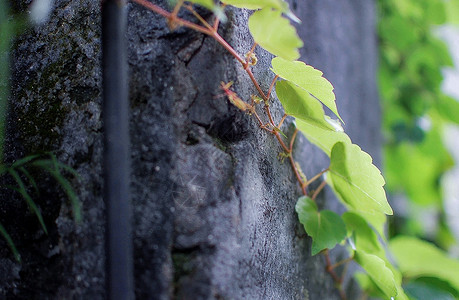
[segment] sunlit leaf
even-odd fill
[[[288,6],[287,3],[282,0],[223,0],[222,2],[226,4],[234,6],[240,8],[253,9],[251,10],[258,9],[268,7],[272,8],[283,11],[285,7]]]
[[[188,1],[196,4],[198,4],[209,9],[213,9],[213,8],[215,5],[213,0],[191,0],[193,1]]]
[[[324,77],[322,72],[300,61],[289,61],[279,57],[275,57],[271,63],[273,72],[283,78],[292,82],[312,95],[320,101],[332,111],[337,116],[341,119],[338,113],[335,101],[335,96],[332,84]]]
[[[426,10],[427,20],[432,24],[443,24],[446,20],[446,16],[445,7],[443,1],[430,1],[430,2]]]
[[[379,235],[384,239],[385,237],[385,229],[387,218],[385,214],[380,212],[374,211],[369,212],[369,211],[364,212],[355,210],[349,207],[350,211],[350,212],[358,214],[361,217],[370,225],[374,228]]]
[[[317,126],[311,123],[297,119],[296,124],[297,128],[304,134],[309,141],[317,146],[329,156],[331,155],[331,150],[334,145],[338,142],[351,143],[351,141],[347,134],[341,131],[331,131],[322,127]]]
[[[330,182],[332,187],[337,193],[342,201],[358,211],[376,211],[391,215],[393,211],[387,201],[385,192],[383,188],[385,182],[378,168],[372,164],[372,160],[371,156],[361,150],[359,146],[353,144],[338,142],[333,147],[331,152],[330,175]]]
[[[294,27],[289,22],[289,21],[281,16],[281,11],[273,10],[270,8],[265,8],[255,12],[250,16],[248,24],[251,33],[255,41],[262,47],[273,54],[288,60],[294,60],[300,57],[298,49],[303,46],[303,42],[298,36]]]
[[[450,283],[452,287],[459,291],[459,261],[451,258],[443,251],[436,247],[432,244],[413,237],[405,236],[399,236],[389,241],[389,247],[396,259],[399,267],[405,277],[418,277],[425,276],[436,277]]]
[[[333,126],[328,122],[326,121],[323,108],[321,103],[312,97],[309,93],[290,82],[286,81],[278,81],[276,84],[276,93],[284,108],[286,114],[293,116],[298,119],[303,120],[325,129],[334,130]]]
[[[387,267],[385,261],[375,255],[369,254],[362,252],[356,252],[354,258],[357,263],[365,270],[373,281],[381,290],[388,298],[393,297],[396,299],[397,293],[397,289],[394,277],[394,275],[391,270]]]
[[[226,4],[234,6],[240,8],[253,9],[272,8],[278,10],[282,12],[294,22],[301,23],[301,22],[293,13],[289,8],[288,3],[282,0],[223,0],[222,2]]]
[[[362,251],[376,255],[382,259],[385,255],[383,247],[376,234],[366,221],[366,220],[356,213],[354,212],[347,212],[342,215],[342,218],[346,225],[346,227],[351,233],[351,237],[356,248],[355,251]]]
[[[340,216],[333,212],[328,210],[323,210],[319,212],[317,206],[314,201],[308,197],[304,196],[300,197],[296,205],[296,211],[299,217],[300,222],[303,224],[306,232],[313,240],[311,252],[313,256],[324,249],[330,249],[334,248],[336,244],[341,242],[345,238],[346,234],[345,225]]]
[[[354,277],[358,283],[360,288],[365,291],[367,295],[377,299],[383,299],[387,297],[385,294],[371,278],[367,273],[361,272],[356,272],[355,274],[354,272]]]
[[[455,25],[459,24],[459,3],[458,1],[450,0],[451,1],[446,1],[444,2],[446,14],[447,22],[451,24],[455,24]]]
[[[459,124],[459,101],[456,100],[450,97],[444,96],[443,97],[439,97],[438,101],[436,103],[436,107],[439,114],[444,118],[449,121]]]

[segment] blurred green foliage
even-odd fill
[[[403,195],[407,202],[403,205],[392,202],[396,215],[389,220],[391,236],[406,235],[428,240],[446,251],[457,242],[446,224],[442,195],[441,176],[454,165],[454,161],[444,145],[443,136],[445,125],[453,123],[459,124],[459,102],[444,94],[441,89],[443,79],[442,68],[452,66],[453,62],[447,47],[435,34],[438,25],[451,24],[459,24],[459,0],[378,0],[379,24],[378,28],[380,51],[379,85],[383,106],[383,126],[386,143],[384,150],[386,186],[391,195]],[[459,293],[459,289],[453,288],[442,278],[438,278],[435,273],[423,275],[434,279],[428,282],[419,275],[413,276],[404,273],[405,289],[412,299],[426,299],[426,295],[437,295],[433,299],[454,299]],[[436,221],[435,228],[427,228],[425,219],[420,216],[420,211],[429,211]],[[435,258],[423,257],[431,264],[439,270],[444,268],[430,261]],[[413,254],[417,249],[405,249]],[[458,269],[454,275],[459,276]],[[404,208],[397,211],[397,207]],[[447,253],[442,252],[445,258]]]

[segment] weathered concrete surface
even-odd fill
[[[294,205],[300,192],[289,164],[276,159],[281,149],[274,138],[261,130],[250,116],[241,113],[223,98],[218,98],[220,81],[235,81],[234,88],[245,100],[255,91],[246,74],[214,40],[183,28],[170,33],[163,19],[137,5],[129,4],[129,27],[128,31],[130,79],[133,211],[135,230],[134,249],[136,297],[143,299],[338,299],[332,280],[324,271],[323,257],[310,257],[310,242],[297,220]],[[87,0],[75,1],[56,1],[56,8],[50,21],[20,38],[14,52],[14,82],[7,151],[10,160],[38,151],[55,150],[59,159],[75,168],[82,176],[75,184],[83,204],[84,222],[75,226],[65,198],[48,178],[39,183],[46,191],[37,198],[51,232],[48,237],[44,234],[31,214],[27,213],[16,194],[1,207],[1,220],[13,234],[24,260],[23,265],[15,264],[2,243],[0,266],[0,298],[23,299],[104,299],[103,201],[101,195],[101,156],[99,3]],[[293,10],[304,22],[298,29],[307,46],[302,53],[305,61],[322,70],[335,86],[339,108],[352,138],[366,150],[379,158],[379,115],[374,78],[376,52],[373,35],[374,7],[371,1],[361,0],[312,0],[292,3]],[[252,45],[245,27],[249,12],[229,12],[229,23],[222,27],[221,34],[243,55]],[[295,155],[309,176],[327,167],[327,158],[299,137]],[[269,70],[270,56],[257,48],[258,63],[253,73],[266,91],[274,75]],[[278,121],[283,114],[277,101],[273,105],[274,117]],[[324,206],[338,207],[331,196]],[[20,220],[27,217],[27,228]]]

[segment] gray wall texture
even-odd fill
[[[331,277],[325,272],[323,256],[310,256],[311,239],[305,235],[294,209],[300,190],[290,166],[277,158],[281,149],[274,137],[261,130],[250,116],[240,112],[223,98],[218,98],[220,81],[235,81],[234,88],[244,100],[256,92],[241,66],[212,39],[184,28],[171,32],[162,18],[132,2],[128,6],[128,53],[131,113],[132,193],[134,236],[135,290],[137,299],[339,299]],[[60,160],[76,169],[82,178],[72,181],[82,202],[84,221],[80,224],[73,223],[69,203],[55,182],[45,176],[39,180],[40,194],[34,198],[41,208],[50,232],[46,235],[18,195],[2,189],[0,220],[9,230],[23,258],[22,265],[15,262],[4,241],[0,239],[0,299],[104,299],[104,203],[102,197],[102,153],[100,39],[100,3],[92,0],[57,0],[49,22],[32,29],[17,39],[13,53],[13,89],[10,104],[6,156],[9,161],[37,152],[54,151]],[[291,9],[304,22],[296,27],[306,46],[302,50],[302,60],[323,71],[335,88],[337,103],[351,138],[378,161],[380,157],[379,109],[375,79],[377,50],[374,33],[375,13],[374,2],[366,0],[292,0]],[[240,54],[246,53],[253,44],[246,26],[249,11],[229,10],[228,21],[219,31]],[[327,158],[301,136],[296,143],[295,156],[309,177],[328,166]],[[259,61],[253,72],[266,91],[273,77],[269,68],[271,56],[258,47],[256,51]],[[326,189],[319,205],[340,210],[339,204]],[[275,120],[279,120],[283,114],[278,100],[272,105]],[[291,136],[293,129],[288,121],[284,129]]]

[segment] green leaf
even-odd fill
[[[440,96],[439,98],[438,96],[438,100],[436,103],[436,107],[437,111],[441,116],[449,121],[459,124],[459,101],[458,101],[453,98],[445,96]]]
[[[446,1],[444,2],[446,14],[447,22],[455,25],[459,24],[459,3],[458,1],[450,0],[451,1]]]
[[[440,300],[455,300],[456,298],[448,292],[444,290],[436,288],[436,287],[424,284],[424,283],[413,282],[405,285],[404,284],[404,288],[407,294],[411,296],[411,298],[418,300],[433,300],[431,299]]]
[[[445,7],[442,1],[431,1],[428,6],[426,10],[426,15],[428,20],[433,24],[442,25],[446,20],[446,16]]]
[[[26,189],[25,185],[17,172],[12,168],[11,167],[8,171],[10,174],[14,179],[18,185],[19,186],[18,190],[32,211],[34,212],[38,219],[42,227],[46,234],[48,233],[47,228],[45,224],[41,213],[39,209],[28,193]]]
[[[64,164],[57,161],[55,162],[57,163],[53,163],[53,161],[48,159],[42,159],[44,160],[39,160],[32,162],[32,165],[36,166],[48,171],[53,168],[55,164],[61,169],[65,169],[64,170],[69,172],[77,178],[80,178],[80,175],[72,168]]]
[[[438,185],[438,179],[442,173],[449,169],[453,162],[449,154],[443,144],[441,134],[441,127],[437,128],[434,123],[433,128],[426,134],[422,143],[415,144],[405,142],[385,147],[385,167],[389,190],[396,191],[403,190],[412,201],[421,205],[431,205],[440,204],[442,200],[441,194]]]
[[[31,161],[41,156],[39,155],[29,155],[14,162],[11,166],[13,168],[15,168],[23,165],[26,164]]]
[[[330,157],[332,148],[337,142],[341,142],[351,144],[351,141],[347,134],[341,131],[331,131],[327,129],[322,128],[308,122],[296,119],[296,125],[299,130],[304,134],[309,141],[318,147],[323,151]]]
[[[365,212],[353,210],[352,209],[349,211],[358,215],[364,219],[369,225],[371,225],[382,238],[385,239],[385,229],[387,217],[384,213],[373,211],[369,212]]]
[[[357,263],[365,270],[373,281],[381,290],[388,298],[393,297],[396,299],[397,292],[397,288],[393,273],[386,265],[386,263],[382,259],[375,255],[369,254],[362,252],[356,252],[354,258]]]
[[[397,261],[400,270],[405,277],[418,277],[425,276],[436,277],[447,282],[459,292],[459,261],[448,257],[447,253],[436,247],[432,244],[413,237],[405,236],[399,236],[389,241],[389,248],[395,257]]]
[[[54,154],[50,154],[51,159],[34,161],[32,164],[43,169],[50,173],[53,176],[63,189],[69,199],[72,206],[73,215],[75,222],[80,222],[82,218],[81,211],[81,204],[73,188],[68,180],[61,174],[60,169],[63,169],[72,173],[78,178],[79,176],[74,169],[68,166],[57,161],[57,159]]]
[[[385,257],[384,249],[379,240],[376,234],[363,217],[354,212],[347,212],[342,215],[342,218],[346,225],[346,227],[351,234],[356,249],[354,250],[374,254],[381,258]]]
[[[294,60],[299,58],[299,53],[298,48],[302,47],[303,43],[298,36],[294,27],[289,22],[289,21],[281,16],[281,11],[273,10],[270,8],[265,8],[255,12],[250,16],[248,24],[251,33],[256,43],[257,43],[262,47],[273,54],[288,60]]]
[[[404,51],[408,50],[410,46],[414,44],[418,41],[420,34],[420,29],[414,26],[413,25],[408,18],[404,18],[399,15],[391,15],[384,18],[384,22],[380,22],[379,27],[379,34],[386,42],[391,44],[398,48],[399,50]]]
[[[316,203],[308,197],[304,196],[300,197],[296,205],[296,211],[298,214],[300,222],[303,224],[306,232],[313,240],[311,252],[313,256],[324,249],[330,249],[334,248],[336,244],[341,242],[345,238],[346,234],[345,225],[340,216],[333,212],[328,210],[323,210],[319,212]]]
[[[367,273],[361,272],[356,272],[355,274],[354,272],[354,277],[358,283],[360,288],[369,296],[373,298],[384,299],[386,296],[382,290],[376,284]]]
[[[288,17],[292,20],[298,23],[302,23],[293,13],[289,8],[288,3],[282,0],[223,0],[222,2],[228,5],[231,5],[240,8],[244,8],[253,10],[257,9],[268,8],[272,8],[280,11],[284,13]]]
[[[326,106],[337,116],[342,120],[338,113],[335,101],[335,96],[332,84],[324,77],[322,72],[300,61],[289,61],[279,57],[275,57],[271,63],[273,72],[286,80],[290,81],[306,91],[312,95]]]
[[[17,262],[21,262],[21,258],[19,253],[15,245],[10,236],[6,230],[0,222],[0,234],[3,236],[12,252]]]
[[[70,201],[72,208],[73,215],[75,222],[79,223],[82,219],[81,210],[81,204],[76,194],[69,181],[64,177],[63,177],[61,173],[57,171],[50,172],[57,182],[58,181],[61,187],[62,187]]]
[[[359,146],[347,143],[337,142],[333,147],[331,152],[330,175],[331,186],[337,193],[342,201],[358,211],[375,211],[384,213],[390,215],[393,213],[391,207],[387,201],[385,192],[383,188],[385,182],[378,168],[372,164],[372,160],[371,156],[361,150]]]
[[[276,84],[276,93],[284,108],[286,114],[313,124],[319,127],[330,130],[334,130],[333,126],[328,122],[326,121],[324,111],[321,103],[312,97],[309,93],[290,82],[286,81],[278,81]]]
[[[17,168],[26,176],[30,183],[33,187],[36,193],[38,193],[39,192],[38,187],[35,180],[31,174],[24,168],[26,167],[21,166]]]
[[[192,3],[200,5],[207,8],[211,10],[213,9],[215,5],[213,0],[191,0]]]
[[[281,0],[223,0],[222,2],[228,5],[231,5],[240,8],[244,8],[253,10],[268,7],[283,11],[288,4],[285,2]]]

